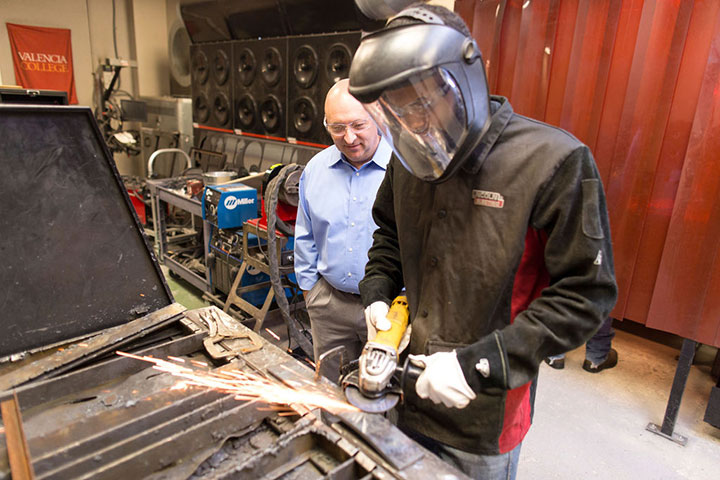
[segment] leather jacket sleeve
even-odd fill
[[[545,236],[544,263],[550,278],[549,286],[518,315],[511,324],[486,336],[473,344],[458,350],[458,357],[469,384],[476,391],[491,388],[511,389],[525,384],[536,376],[540,362],[547,356],[571,350],[580,346],[592,336],[615,305],[617,294],[609,223],[604,194],[597,168],[588,148],[583,146],[571,152],[538,191],[530,220],[530,227],[537,229]],[[476,367],[484,357],[485,363],[484,376]]]

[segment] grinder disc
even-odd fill
[[[388,390],[376,396],[369,396],[362,393],[358,385],[358,371],[356,370],[346,375],[342,380],[342,384],[345,396],[348,402],[354,406],[365,412],[372,413],[382,413],[387,411],[394,407],[399,401],[401,396],[399,392]]]
[[[362,394],[358,388],[349,384],[344,391],[347,401],[351,404],[363,411],[369,413],[383,413],[393,408],[399,402],[400,396],[399,394],[390,392],[375,398],[368,397]]]

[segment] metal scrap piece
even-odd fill
[[[343,412],[336,415],[343,421],[343,424],[347,426],[369,444],[373,446],[374,450],[381,455],[384,460],[398,470],[403,470],[423,458],[424,452],[418,445],[409,438],[401,434],[389,434],[393,426],[388,420],[379,415],[360,412]]]
[[[207,352],[215,359],[224,359],[259,350],[263,347],[262,339],[258,334],[235,323],[233,319],[217,309],[213,307],[198,313],[199,318],[207,325],[208,331],[208,337],[204,339],[203,343]],[[248,339],[251,344],[248,346],[236,347],[232,345],[230,340]]]
[[[60,348],[53,353],[6,374],[0,370],[0,392],[19,386],[29,381],[61,374],[83,363],[119,348],[133,340],[160,329],[177,320],[178,316],[186,310],[181,304],[174,303],[138,319],[113,327],[104,330],[99,334],[80,343],[73,344],[66,348]]]
[[[1,403],[0,408],[3,423],[5,427],[5,438],[7,445],[7,450],[12,478],[19,480],[31,479],[35,477],[31,461],[30,452],[23,427],[22,418],[18,404],[17,397],[14,397]]]

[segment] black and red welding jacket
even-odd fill
[[[455,349],[467,381],[478,397],[463,409],[451,409],[419,398],[413,389],[406,390],[398,425],[465,451],[482,454],[496,454],[510,451],[522,441],[531,424],[530,386],[544,357],[577,348],[590,338],[615,304],[617,295],[609,226],[601,179],[589,149],[565,131],[516,114],[505,98],[492,96],[492,125],[473,155],[453,177],[441,184],[429,184],[414,177],[393,157],[374,204],[373,217],[378,226],[360,289],[365,306],[380,299],[389,303],[404,285],[407,291],[412,329],[409,353],[428,354]],[[483,358],[489,360],[489,375],[483,376],[475,366]]]

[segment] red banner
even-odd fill
[[[77,99],[73,74],[71,38],[71,31],[66,29],[30,26],[6,23],[12,52],[16,83],[24,88],[32,89],[67,91],[69,104],[77,104]]]

